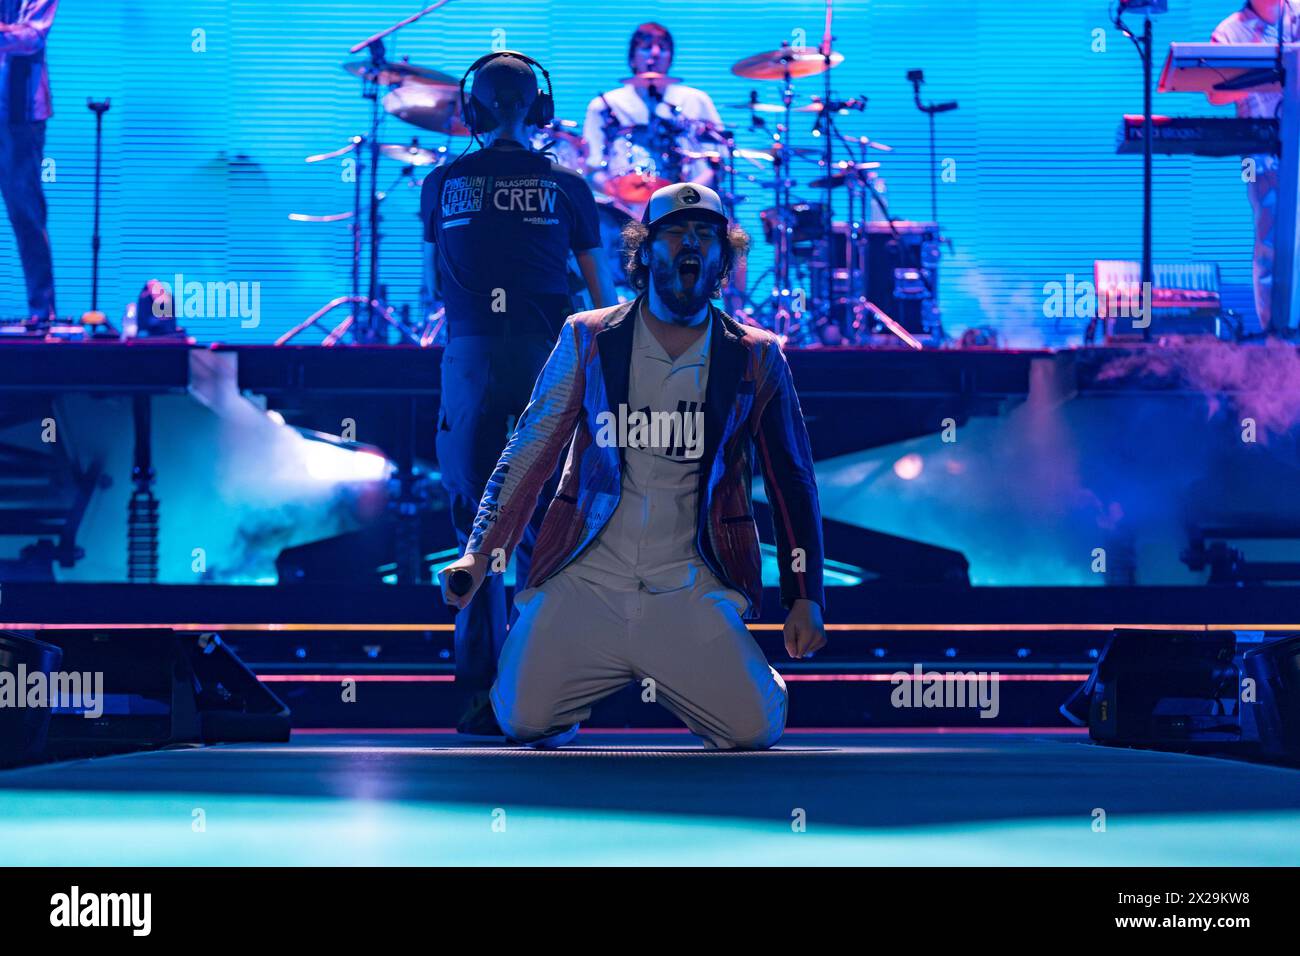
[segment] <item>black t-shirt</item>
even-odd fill
[[[570,290],[567,266],[568,253],[593,249],[601,245],[597,207],[589,186],[580,175],[510,140],[501,140],[435,170],[425,181],[420,204],[426,240],[439,246],[435,259],[451,334],[492,334],[504,327],[503,317],[508,318],[513,332],[530,327],[556,333],[570,309]]]

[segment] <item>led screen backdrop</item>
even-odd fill
[[[63,0],[48,47],[56,115],[49,125],[46,171],[60,310],[74,316],[89,306],[94,124],[86,97],[113,98],[105,126],[101,306],[115,319],[149,277],[259,282],[261,320],[255,328],[237,318],[189,320],[184,324],[202,341],[267,342],[349,286],[348,224],[293,223],[289,213],[332,214],[350,210],[353,196],[341,161],[308,166],[303,158],[341,145],[368,126],[368,108],[354,79],[340,68],[351,44],[419,9],[421,0]],[[1061,346],[1079,342],[1084,319],[1044,315],[1044,284],[1089,277],[1094,258],[1137,258],[1141,224],[1141,158],[1114,155],[1120,115],[1141,110],[1140,62],[1131,44],[1108,24],[1106,0],[1030,4],[998,0],[835,0],[837,46],[846,60],[833,74],[838,95],[870,97],[867,110],[843,120],[844,131],[874,137],[896,148],[881,170],[897,217],[929,219],[927,122],[913,105],[907,70],[926,70],[926,99],[959,100],[960,110],[939,117],[939,155],[952,174],[939,188],[939,216],[949,241],[941,283],[946,328],[993,325],[1008,345]],[[523,50],[547,64],[555,79],[559,116],[580,120],[589,98],[626,76],[625,52],[631,28],[646,18],[664,22],[676,37],[675,75],[711,94],[746,146],[762,148],[763,135],[748,129],[748,112],[725,109],[751,95],[775,102],[781,84],[746,81],[730,74],[731,63],[784,42],[819,42],[825,6],[816,0],[663,0],[635,5],[569,0],[455,0],[390,40],[390,54],[456,74],[495,44]],[[1251,219],[1236,159],[1158,158],[1156,258],[1221,262],[1229,305],[1254,318],[1249,289]],[[392,301],[417,307],[421,277],[417,179],[390,163],[380,170],[385,199],[382,273]],[[1203,40],[1235,6],[1228,0],[1176,0],[1156,24],[1159,61],[1171,40]],[[0,226],[0,316],[21,315],[23,286],[8,225]],[[1227,116],[1196,95],[1157,96],[1157,112]],[[770,199],[758,185],[746,184],[741,219],[752,232]],[[386,142],[405,142],[420,131],[389,118],[381,134]],[[757,275],[770,263],[770,250],[760,240],[750,274]],[[808,113],[795,127],[796,144],[812,145]],[[800,96],[821,92],[820,79],[799,83]]]

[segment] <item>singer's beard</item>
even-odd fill
[[[679,267],[680,255],[676,261],[654,260],[651,267],[651,279],[656,294],[670,312],[669,316],[662,317],[669,321],[684,320],[696,315],[709,304],[720,281],[722,266],[717,258],[702,259],[699,270],[692,277],[684,276]]]

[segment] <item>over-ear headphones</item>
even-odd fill
[[[493,131],[499,124],[492,110],[476,100],[472,94],[466,95],[466,85],[469,77],[494,59],[501,57],[514,57],[541,72],[546,82],[546,91],[539,90],[524,119],[528,125],[543,127],[549,124],[554,117],[554,106],[553,91],[549,74],[540,63],[520,52],[510,50],[492,51],[479,58],[467,69],[460,82],[460,98],[462,114],[465,124],[476,138],[478,134]]]

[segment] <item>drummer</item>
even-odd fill
[[[614,192],[610,182],[632,172],[645,172],[645,198],[623,189],[618,198],[637,215],[655,187],[650,180],[651,175],[671,183],[684,180],[709,185],[714,178],[708,159],[684,159],[684,151],[700,152],[710,130],[722,130],[722,119],[709,95],[667,76],[674,53],[673,37],[663,25],[649,21],[637,27],[629,43],[628,60],[633,76],[624,84],[593,99],[587,110],[583,133],[588,145],[587,165],[597,189]]]

